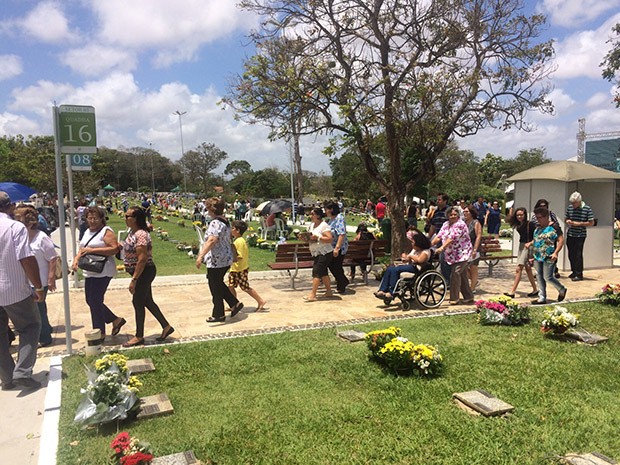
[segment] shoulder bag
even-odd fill
[[[91,253],[80,256],[78,260],[78,267],[83,270],[95,273],[101,273],[103,270],[108,257],[92,253]],[[100,233],[103,228],[96,233],[92,236],[84,246],[85,248],[90,242],[90,241]]]

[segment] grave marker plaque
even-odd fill
[[[565,462],[571,465],[609,465],[618,464],[615,460],[598,453],[594,452],[593,453],[577,454],[568,454],[562,458]]]
[[[562,335],[563,339],[569,339],[576,340],[588,344],[594,345],[608,340],[608,338],[600,335],[590,333],[584,330],[572,330],[567,332]]]
[[[170,401],[167,395],[165,393],[157,395],[144,397],[140,399],[141,407],[139,414],[137,415],[137,419],[144,419],[174,413],[174,410]]]
[[[484,390],[476,390],[465,392],[452,394],[457,401],[462,402],[462,403],[485,416],[499,416],[514,410],[513,406],[501,400]]]
[[[153,362],[151,358],[144,358],[146,359],[128,360],[126,365],[132,374],[138,374],[148,372],[156,370],[155,369]]]
[[[169,455],[161,457],[154,458],[151,465],[198,465],[202,464],[194,455],[193,450],[183,452]]]
[[[337,333],[339,337],[349,342],[357,342],[365,340],[365,337],[366,333],[354,330],[344,330],[346,331],[341,331]]]

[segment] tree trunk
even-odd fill
[[[390,195],[388,200],[390,209],[391,231],[392,235],[391,240],[391,258],[392,262],[400,257],[401,253],[410,251],[410,247],[408,248],[406,236],[406,224],[404,214],[404,193],[399,190],[392,187],[390,190]]]
[[[298,204],[303,202],[303,183],[301,161],[302,158],[300,153],[299,134],[295,133],[293,136],[293,158],[294,170],[295,192],[295,199]]]

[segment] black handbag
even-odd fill
[[[78,263],[78,267],[83,270],[92,272],[97,273],[101,273],[103,270],[108,257],[106,256],[94,254],[86,254],[79,257]]]
[[[101,273],[103,270],[108,257],[106,256],[91,253],[80,256],[78,260],[78,268],[87,271],[97,273]],[[84,246],[84,248],[101,232],[102,228],[90,238]]]

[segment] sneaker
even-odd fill
[[[31,378],[17,378],[13,380],[13,384],[19,387],[25,388],[28,389],[38,389],[41,387],[41,383],[38,382]]]
[[[583,281],[583,276],[581,275],[576,275],[570,279],[575,282],[576,281]]]
[[[526,295],[529,297],[534,297],[538,296],[538,291],[533,291],[529,293]]]
[[[1,388],[2,391],[6,391],[11,390],[15,388],[15,383],[14,385],[11,381],[10,383],[3,383],[1,387]]]
[[[559,292],[557,301],[560,302],[562,302],[565,298],[567,292],[567,288],[564,288]]]
[[[536,299],[531,301],[531,303],[534,305],[543,305],[547,303],[546,300],[540,300]]]

